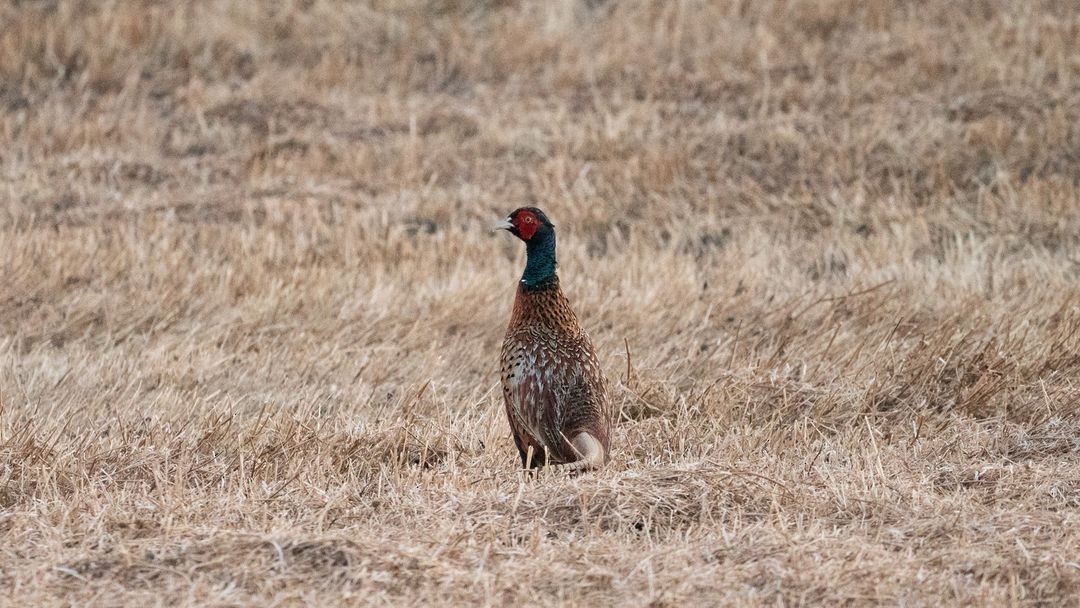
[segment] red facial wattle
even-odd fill
[[[527,241],[533,237],[537,230],[540,223],[536,217],[532,214],[527,212],[522,212],[513,221],[519,235],[522,240]]]

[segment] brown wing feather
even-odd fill
[[[536,362],[547,362],[549,354],[532,342],[515,337],[508,338],[505,349],[511,354],[504,366],[503,385],[508,418],[523,459],[530,446],[534,449],[533,461],[541,465],[545,454],[555,459],[557,443],[546,429],[558,428],[551,375],[538,366]]]
[[[605,380],[589,337],[582,329],[556,282],[552,289],[530,293],[519,289],[502,351],[502,381],[507,417],[524,464],[529,448],[533,448],[535,464],[542,465],[545,455],[553,463],[572,462],[579,457],[569,441],[578,433],[585,430],[595,437],[607,453],[609,417]]]
[[[569,440],[582,430],[592,432],[606,449],[608,445],[605,404],[607,400],[604,378],[587,337],[583,335],[574,340],[562,340],[557,344],[535,339],[522,339],[517,335],[508,336],[504,348],[503,385],[507,414],[519,450],[525,453],[531,445],[538,461],[545,453],[552,462],[570,462],[578,457]]]

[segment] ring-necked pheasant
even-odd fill
[[[592,345],[561,289],[556,271],[556,247],[555,228],[542,211],[534,207],[518,208],[494,228],[507,230],[526,243],[527,263],[518,287],[509,324],[501,351],[501,380],[508,419],[524,468],[552,464],[575,471],[602,466],[608,460],[610,416],[605,378]]]

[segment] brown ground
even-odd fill
[[[17,605],[242,605],[356,603],[759,605],[797,604],[1066,605],[1080,592],[1080,8],[1070,0],[1053,1],[467,2],[189,2],[40,0],[4,4],[0,23],[0,595]],[[526,201],[542,206],[559,226],[562,281],[600,351],[620,413],[612,464],[598,474],[522,479],[496,387],[498,348],[524,255],[522,246],[487,226]]]

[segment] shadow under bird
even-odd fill
[[[550,464],[572,471],[598,468],[607,462],[609,454],[610,409],[606,381],[591,342],[561,289],[556,271],[556,242],[555,227],[540,209],[525,206],[514,211],[494,228],[508,231],[526,244],[527,263],[517,289],[509,324],[501,351],[501,381],[509,424],[524,467],[531,468]]]

